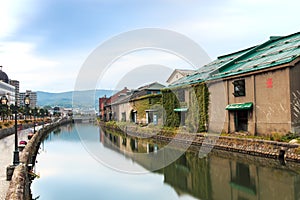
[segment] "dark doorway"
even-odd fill
[[[133,110],[132,109],[130,116],[131,123],[132,122],[137,123],[137,111]]]
[[[248,131],[248,110],[240,110],[235,112],[235,128],[237,132],[240,131]]]

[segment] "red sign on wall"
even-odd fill
[[[266,83],[267,87],[268,88],[272,88],[273,86],[273,82],[272,78],[268,78]]]

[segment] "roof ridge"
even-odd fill
[[[251,49],[252,48],[247,48],[250,50],[248,51],[247,51],[239,56],[238,56],[227,63],[226,63],[218,69],[215,70],[211,73],[212,75],[220,72],[221,71],[225,70],[228,66],[230,66],[236,62],[239,62],[237,61],[241,60],[246,57],[254,53],[259,49],[266,46],[271,43],[275,41],[272,40],[269,40],[259,45],[255,46]]]
[[[226,57],[241,53],[242,52],[250,50],[253,48],[257,47],[259,45],[254,45],[256,46],[249,47],[245,49],[240,50],[238,51],[223,55],[217,57],[217,59],[222,59]]]
[[[286,38],[294,36],[300,34],[300,32],[297,32],[295,33],[283,36],[270,36],[270,40],[275,41],[281,40]],[[271,38],[274,37],[274,39]]]

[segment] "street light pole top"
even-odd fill
[[[7,99],[6,95],[3,95],[0,100],[2,105],[7,105],[8,101],[8,97]]]
[[[24,103],[26,106],[27,108],[30,104],[30,98],[28,94],[27,94],[24,99]]]

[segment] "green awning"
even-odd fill
[[[184,112],[188,111],[188,108],[175,108],[174,111],[177,112]]]
[[[242,103],[230,104],[226,106],[226,110],[248,110],[252,109],[253,105],[253,104],[252,102],[248,102],[246,103]]]

